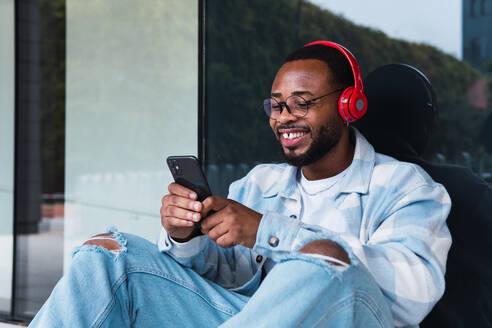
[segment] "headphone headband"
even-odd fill
[[[362,76],[358,63],[354,55],[347,49],[341,45],[330,41],[314,41],[303,46],[306,47],[316,45],[321,45],[334,48],[341,52],[348,61],[352,70],[354,81],[354,87],[350,86],[343,91],[339,99],[339,112],[343,120],[348,123],[360,119],[365,113],[367,109],[367,100],[364,92]]]
[[[355,57],[348,49],[337,43],[329,41],[315,41],[302,46],[305,47],[316,45],[322,45],[334,48],[342,52],[349,62],[353,73],[354,81],[354,87],[362,92],[364,92],[362,79],[362,75],[357,61]]]

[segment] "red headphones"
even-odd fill
[[[353,72],[355,85],[347,87],[342,93],[339,99],[338,104],[339,113],[345,122],[353,122],[361,118],[365,113],[367,109],[367,101],[363,87],[363,81],[359,66],[356,59],[350,51],[344,47],[336,43],[327,41],[316,41],[306,44],[304,47],[318,44],[337,49],[346,57],[349,62]]]

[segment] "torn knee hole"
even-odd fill
[[[341,266],[345,264],[350,265],[351,263],[348,255],[346,251],[337,243],[330,240],[315,240],[304,245],[298,252],[310,255],[316,255],[325,256],[329,258],[333,258],[335,260],[330,262],[330,259],[324,259],[334,265]],[[338,263],[342,261],[344,263]]]
[[[121,246],[116,240],[113,233],[102,233],[104,234],[99,234],[92,237],[83,243],[83,245],[90,245],[99,246],[104,248],[110,251],[119,251],[121,250]]]

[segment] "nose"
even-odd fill
[[[280,116],[275,120],[280,123],[285,123],[297,120],[298,117],[294,116],[288,109],[287,104],[283,104],[283,108],[281,111]]]

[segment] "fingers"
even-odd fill
[[[174,183],[169,184],[168,189],[170,193],[176,195],[194,200],[197,199],[197,194],[193,191],[183,186],[173,182]]]
[[[224,248],[229,248],[234,246],[237,245],[237,242],[227,233],[223,235],[216,240],[217,245]]]
[[[184,220],[179,218],[173,217],[167,217],[167,224],[174,227],[191,227],[195,224],[194,223],[193,221]]]
[[[210,230],[206,233],[210,239],[216,242],[218,246],[225,248],[233,247],[237,244],[236,240],[230,232],[229,227],[228,225],[221,222],[216,225]]]
[[[203,233],[207,234],[219,224],[222,223],[223,219],[222,218],[221,213],[214,213],[214,214],[207,216],[201,223],[201,229]]]
[[[230,230],[231,226],[227,222],[223,220],[223,213],[216,213],[207,217],[202,221],[201,225],[201,229],[204,234],[207,234],[210,239],[216,242],[218,246],[225,248],[233,247],[238,244],[237,240],[234,233]]]
[[[163,197],[161,201],[162,205],[160,210],[162,226],[172,235],[179,238],[187,236],[194,228],[194,223],[200,221],[202,217],[200,212],[203,207],[202,203],[196,200],[198,196],[192,191],[176,183],[171,183],[168,187],[170,194]]]
[[[197,212],[192,211],[175,206],[171,205],[168,205],[164,210],[164,216],[169,217],[173,217],[188,221],[196,222],[200,221],[201,217],[201,214]]]
[[[172,195],[166,195],[163,200],[163,204],[161,208],[161,225],[170,233],[181,233],[185,234],[189,229],[193,227],[195,222],[199,222],[201,219],[201,213],[193,210],[197,208],[201,210],[201,203],[178,196]]]
[[[215,241],[225,234],[229,233],[227,232],[229,231],[227,226],[223,224],[217,224],[217,225],[207,232],[207,234],[211,240]]]
[[[212,210],[216,211],[215,212],[219,211],[225,207],[229,204],[230,200],[227,199],[222,197],[216,196],[209,196],[202,202],[203,206],[203,208],[201,211],[203,215],[205,215]]]
[[[164,196],[162,200],[162,204],[164,207],[169,206],[174,206],[196,212],[200,212],[202,210],[203,206],[201,202],[196,201],[180,196],[172,194],[171,194]]]

